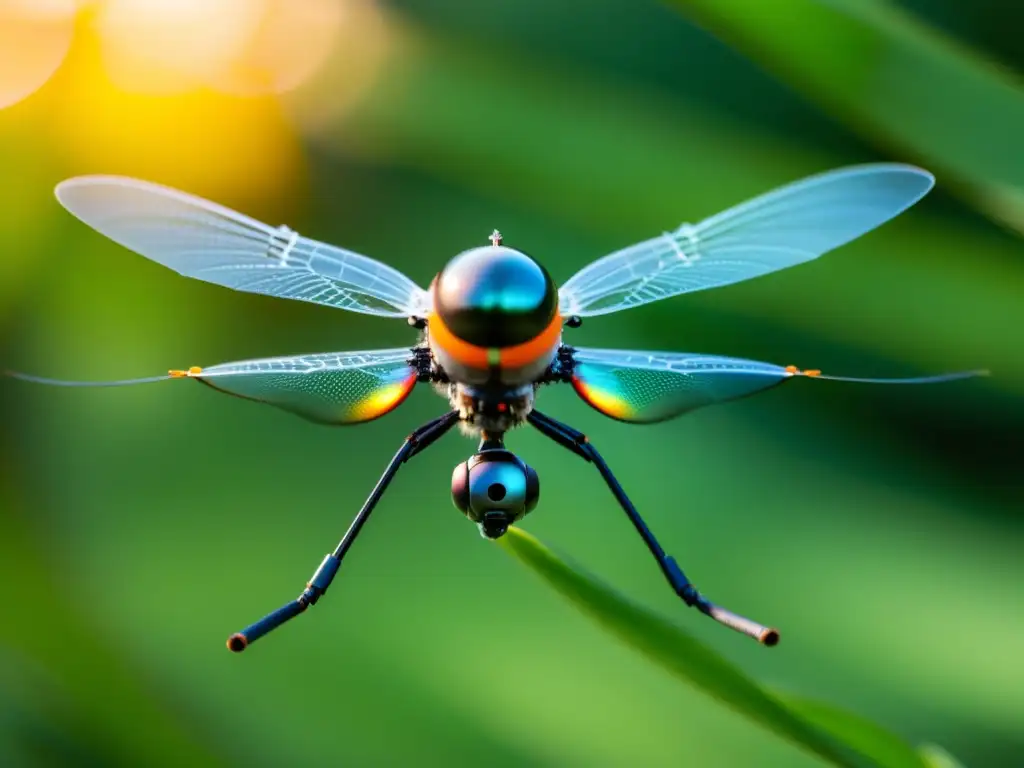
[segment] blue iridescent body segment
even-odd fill
[[[538,262],[521,252],[499,245],[473,248],[455,257],[440,272],[434,285],[433,310],[451,332],[464,342],[483,348],[504,348],[526,344],[545,331],[555,316],[558,300],[557,289],[549,274]]]

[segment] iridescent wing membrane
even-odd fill
[[[921,199],[935,184],[932,175],[919,168],[898,164],[874,164],[841,169],[813,176],[762,195],[695,224],[683,224],[674,231],[612,253],[583,268],[560,289],[560,309],[563,315],[592,316],[611,313],[681,294],[736,283],[814,259],[880,226]],[[985,374],[981,371],[912,379],[875,379],[823,376],[818,372],[735,358],[678,353],[592,349],[575,349],[571,381],[578,394],[594,408],[618,420],[640,423],[658,422],[703,406],[747,396],[799,375],[868,383],[930,383]]]
[[[418,380],[411,348],[392,349],[270,358],[220,364],[212,367],[170,371],[167,375],[117,381],[79,382],[49,379],[10,371],[4,372],[9,376],[38,383],[62,386],[104,387],[151,383],[181,378],[194,379],[225,393],[275,406],[316,423],[334,425],[362,423],[385,415],[404,401]]]
[[[70,179],[58,185],[55,193],[63,206],[80,220],[117,243],[180,274],[237,290],[311,302],[368,314],[397,317],[426,314],[430,306],[430,295],[398,270],[354,252],[306,238],[284,226],[275,228],[209,201],[155,184],[117,176],[87,176]]]
[[[764,194],[696,224],[683,224],[674,231],[620,250],[595,261],[574,275],[560,290],[560,308],[563,315],[592,316],[614,312],[685,293],[731,284],[809,261],[876,228],[910,207],[934,186],[934,176],[921,169],[901,164],[877,164],[851,167],[813,176]]]
[[[430,295],[397,270],[362,255],[301,236],[287,227],[274,228],[217,204],[156,184],[116,176],[85,176],[64,181],[55,189],[59,201],[76,217],[110,239],[185,276],[238,290],[306,301],[368,314],[391,317],[424,316],[430,311]],[[394,349],[261,359],[172,372],[165,376],[109,382],[68,382],[8,372],[11,376],[36,382],[68,386],[118,386],[190,377],[226,393],[278,407],[315,422],[339,425],[369,421],[391,411],[405,399],[418,379],[411,348]]]
[[[575,348],[573,352],[574,365],[571,379],[573,387],[583,400],[600,412],[618,420],[634,423],[652,423],[669,419],[700,407],[749,395],[775,385],[789,376],[784,369],[770,364],[724,357],[691,355],[660,352]]]
[[[617,420],[634,423],[653,423],[673,418],[698,408],[751,395],[796,377],[805,377],[858,383],[905,384],[936,383],[983,375],[984,371],[961,372],[927,377],[895,379],[860,378],[826,375],[816,370],[800,370],[795,367],[729,357],[680,353],[581,348],[573,348],[571,383],[583,400],[600,412]]]
[[[408,347],[397,349],[273,358],[223,364],[185,374],[222,392],[273,405],[315,422],[334,425],[361,423],[377,418],[393,410],[408,396],[417,380],[417,372],[411,363],[412,353]]]

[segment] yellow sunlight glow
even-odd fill
[[[124,174],[175,186],[206,197],[261,200],[282,194],[305,177],[305,161],[299,139],[275,97],[240,99],[205,89],[174,94],[150,94],[126,91],[111,80],[99,40],[84,34],[55,88],[59,87],[59,95],[48,108],[46,129],[51,139],[52,153],[76,173],[101,173]],[[280,217],[287,213],[278,206],[274,209]]]

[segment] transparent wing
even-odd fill
[[[186,374],[222,392],[273,405],[315,422],[334,425],[361,423],[385,415],[404,401],[416,383],[417,377],[409,347],[389,350],[337,353],[264,359],[222,364]]]
[[[56,194],[61,204],[80,220],[117,243],[183,275],[238,290],[312,302],[368,314],[395,317],[426,314],[430,304],[429,294],[396,269],[356,253],[306,238],[284,226],[276,228],[206,200],[148,182],[113,176],[88,176],[69,179],[57,185]]]
[[[571,383],[582,399],[598,411],[617,420],[634,423],[653,423],[669,419],[701,407],[749,396],[795,377],[804,377],[862,383],[918,384],[949,381],[987,374],[983,371],[960,372],[929,377],[894,379],[858,378],[824,375],[818,371],[736,358],[682,353],[574,348]]]
[[[361,423],[383,416],[403,402],[418,380],[410,347],[384,350],[336,353],[270,358],[221,364],[210,367],[170,371],[167,375],[119,381],[79,382],[50,379],[9,371],[4,374],[20,379],[49,385],[106,387],[149,383],[182,378],[192,378],[222,392],[275,406],[317,423],[336,425]]]
[[[634,245],[597,260],[573,276],[560,290],[560,308],[563,315],[593,316],[622,310],[676,295],[739,282],[808,261],[853,240],[890,220],[923,197],[935,183],[932,175],[921,169],[901,164],[875,164],[845,168],[806,178],[748,201],[695,225],[683,224],[677,230]]]

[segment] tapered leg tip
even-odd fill
[[[779,631],[773,628],[768,628],[763,631],[758,639],[760,643],[768,647],[772,647],[778,644],[780,637]]]
[[[247,638],[242,633],[236,633],[227,639],[227,647],[231,652],[239,653],[245,650],[248,644]]]

